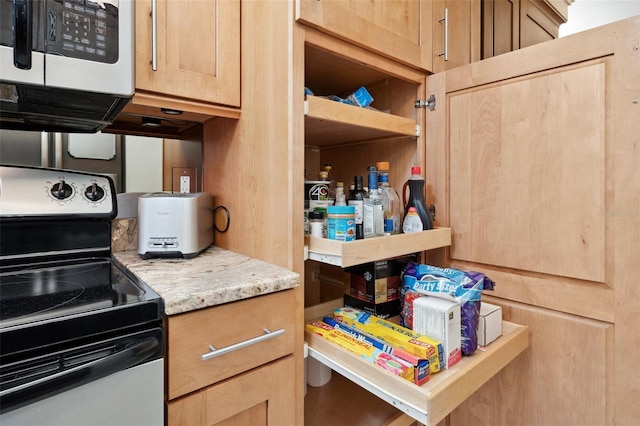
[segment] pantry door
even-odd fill
[[[640,351],[629,349],[640,345],[640,294],[637,277],[640,254],[640,173],[637,165],[640,154],[640,73],[640,16],[630,20],[512,52],[427,78],[427,94],[436,94],[436,110],[426,112],[426,158],[429,202],[436,205],[436,225],[452,227],[452,246],[429,259],[432,263],[483,272],[497,282],[495,292],[486,292],[482,299],[502,306],[504,319],[530,326],[531,347],[451,415],[451,425],[489,425],[614,424],[633,424],[640,415],[638,404]]]

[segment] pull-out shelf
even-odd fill
[[[428,425],[436,425],[467,398],[525,350],[529,344],[528,327],[503,321],[503,335],[486,347],[485,351],[478,350],[471,356],[466,356],[452,368],[433,374],[428,382],[421,386],[411,383],[359,358],[355,355],[313,333],[305,332],[305,339],[309,347],[309,355],[390,404],[419,422]]]
[[[425,251],[450,246],[451,242],[451,229],[442,227],[416,233],[402,234],[344,242],[309,236],[305,236],[305,246],[307,246],[309,259],[337,266],[344,268],[369,262],[401,256],[410,253]]]

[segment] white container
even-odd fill
[[[414,300],[413,305],[413,331],[417,333],[426,335],[442,342],[444,354],[443,355],[445,368],[449,368],[456,364],[462,358],[461,345],[461,313],[459,303],[441,298],[428,296],[423,296]]]
[[[492,342],[502,335],[502,311],[500,306],[495,305],[484,302],[481,302],[477,336],[478,338],[478,345],[485,346]]]
[[[314,387],[320,387],[326,385],[330,380],[332,376],[332,371],[331,369],[314,358],[308,356],[307,361],[307,385]]]

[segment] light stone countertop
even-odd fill
[[[166,315],[172,315],[253,297],[295,287],[300,284],[299,274],[282,267],[217,247],[212,246],[206,251],[191,259],[172,259],[154,258],[145,260],[141,259],[136,250],[113,252],[114,260],[144,282],[163,298]]]

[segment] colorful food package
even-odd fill
[[[414,383],[415,375],[414,366],[398,358],[375,347],[370,343],[353,336],[348,333],[335,328],[322,321],[315,321],[305,325],[306,330],[332,342],[365,360],[378,366],[410,382]]]
[[[402,323],[405,327],[413,328],[413,300],[424,295],[447,298],[452,297],[460,304],[461,312],[461,349],[463,355],[471,355],[477,348],[477,332],[482,290],[493,290],[495,283],[482,273],[458,270],[453,268],[442,268],[434,266],[410,262],[405,269],[403,274],[402,307],[401,313]]]
[[[436,373],[444,367],[443,350],[443,346],[441,342],[427,336],[414,333],[412,330],[392,322],[375,316],[361,310],[349,307],[344,307],[335,310],[333,314],[334,319],[350,327],[362,332],[386,343],[391,346],[401,349],[421,358],[429,360],[430,373]]]
[[[363,340],[371,344],[375,347],[400,359],[409,363],[414,366],[414,383],[420,385],[426,383],[430,377],[429,360],[418,357],[401,349],[388,345],[382,341],[378,340],[355,329],[337,321],[332,317],[323,317],[323,322],[339,330],[347,333],[353,336],[359,340]]]

